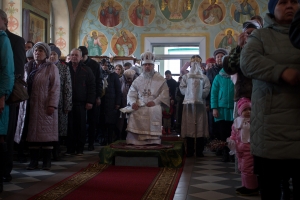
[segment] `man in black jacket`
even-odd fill
[[[25,40],[21,37],[17,35],[10,32],[7,27],[8,27],[8,19],[6,14],[4,11],[0,9],[0,16],[5,22],[6,29],[5,31],[10,41],[13,53],[15,70],[15,76],[19,76],[23,77],[24,75],[24,67],[26,58],[25,45]],[[13,166],[13,155],[14,139],[16,127],[17,119],[18,108],[19,104],[14,104],[9,106],[9,118],[8,133],[6,137],[7,148],[8,152],[7,154],[8,156],[6,159],[4,171],[3,180],[5,182],[10,182],[12,178],[10,174],[12,170]]]
[[[291,25],[289,34],[291,42],[293,45],[295,47],[299,49],[300,49],[300,8],[295,15],[294,18],[294,19]]]
[[[175,108],[176,102],[176,94],[177,82],[172,78],[172,74],[170,70],[166,70],[165,73],[165,77],[167,84],[169,88],[169,93],[171,100],[173,103],[170,104],[170,106],[174,106]],[[175,113],[174,111],[171,117],[171,127],[174,128]],[[176,110],[176,108],[173,109]]]
[[[86,135],[86,111],[92,109],[95,102],[96,96],[96,89],[95,78],[93,73],[91,69],[82,63],[82,54],[81,50],[77,49],[73,49],[70,54],[71,60],[68,64],[70,69],[72,84],[72,101],[73,105],[72,110],[69,114],[68,126],[67,149],[66,155],[75,154],[75,150],[77,153],[77,155],[82,155],[85,143]]]
[[[99,120],[100,108],[102,91],[103,89],[103,81],[102,74],[100,68],[100,64],[95,61],[88,56],[88,49],[84,46],[80,46],[78,47],[82,52],[82,62],[91,69],[95,77],[96,91],[96,100],[94,104],[92,109],[87,111],[87,124],[89,124],[88,131],[88,150],[90,151],[94,150],[94,144],[96,133],[96,129],[97,123]]]

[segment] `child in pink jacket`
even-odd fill
[[[237,155],[238,161],[238,165],[240,172],[241,170],[242,187],[236,189],[236,194],[247,196],[258,195],[258,185],[257,176],[253,172],[253,157],[250,151],[250,123],[251,103],[250,99],[246,98],[241,98],[237,104],[238,113],[239,117],[235,118],[232,128],[231,136],[228,140],[229,144],[229,148],[233,151],[235,150]]]

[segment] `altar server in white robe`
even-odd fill
[[[143,71],[141,75],[135,79],[130,88],[127,97],[127,103],[134,111],[130,113],[128,120],[127,132],[127,136],[126,140],[127,144],[139,145],[154,144],[160,144],[161,140],[160,136],[162,135],[162,106],[166,106],[169,107],[170,100],[168,87],[164,77],[159,74],[160,73],[154,71],[154,66],[155,56],[150,52],[146,52],[141,55],[141,62]]]
[[[206,108],[206,104],[205,100],[208,95],[210,91],[211,85],[209,80],[207,76],[203,74],[201,67],[202,58],[198,55],[192,57],[190,65],[191,68],[189,73],[185,74],[182,78],[179,88],[181,92],[185,97],[183,103],[184,104],[183,108],[181,130],[181,137],[186,138],[187,150],[187,157],[193,156],[196,149],[196,157],[203,157],[204,143],[204,138],[208,136],[208,122]]]

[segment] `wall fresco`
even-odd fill
[[[131,22],[136,26],[146,26],[152,23],[155,17],[156,13],[155,7],[151,2],[143,0],[136,0],[136,1],[132,3],[128,11],[128,15]]]
[[[86,46],[88,50],[90,56],[100,56],[104,53],[105,53],[107,49],[108,41],[104,33],[94,30],[91,31],[91,32],[84,37],[82,41],[82,45]]]
[[[122,7],[120,3],[116,1],[112,0],[108,0],[105,2],[101,2],[101,6],[99,7],[98,14],[98,18],[101,24],[105,25],[103,26],[112,27],[117,26],[122,20],[122,18],[120,16],[120,12],[122,11]]]
[[[198,9],[198,13],[199,17],[203,23],[210,25],[215,25],[221,22],[222,22],[225,17],[226,13],[226,9],[225,6],[223,2],[219,0],[204,0],[200,5]]]
[[[111,47],[115,55],[120,56],[129,56],[133,54],[136,49],[137,45],[137,41],[135,36],[129,31],[124,29],[123,29],[119,31],[112,37],[111,43]]]
[[[252,17],[256,15],[259,15],[259,6],[255,0],[236,0],[236,1],[232,3],[231,10],[231,15],[234,19],[237,22],[242,24],[243,23],[248,20]]]

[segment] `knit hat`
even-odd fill
[[[269,13],[273,15],[274,15],[274,11],[277,4],[279,0],[269,0],[268,7]],[[298,3],[300,3],[300,0],[298,0]]]
[[[142,61],[141,63],[142,65],[147,64],[154,64],[155,60],[155,57],[152,52],[143,52],[145,53],[141,54],[141,61]]]
[[[216,60],[213,58],[209,58],[206,60],[206,64],[211,63],[216,63]]]
[[[241,116],[242,112],[247,108],[251,108],[251,103],[250,99],[246,98],[242,97],[244,98],[239,99],[239,101],[237,103],[238,114]]]
[[[37,42],[33,47],[32,49],[34,50],[39,47],[43,48],[46,54],[46,58],[49,58],[50,56],[51,50],[48,44],[47,44],[43,42]]]
[[[51,45],[50,47],[51,51],[53,51],[57,53],[58,54],[58,58],[60,58],[61,54],[61,52],[59,48],[54,45]]]
[[[216,56],[216,55],[220,53],[224,54],[224,56],[229,54],[228,53],[226,49],[222,48],[219,48],[215,50],[213,54],[215,58]]]
[[[268,7],[269,13],[273,15],[274,15],[274,11],[277,4],[279,0],[269,0]]]
[[[255,20],[248,20],[244,22],[243,25],[243,31],[244,31],[249,28],[251,28],[260,29],[261,27],[261,25]]]
[[[133,78],[136,73],[136,71],[132,69],[128,69],[123,72],[125,73],[123,73],[127,80],[129,78],[133,79]]]
[[[33,54],[33,48],[31,48],[27,50],[26,53],[26,58],[33,58],[34,57]]]

